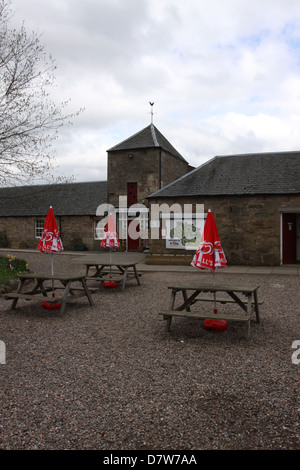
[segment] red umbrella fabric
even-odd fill
[[[194,267],[205,270],[213,270],[226,267],[227,265],[227,261],[222,247],[220,241],[215,221],[212,213],[209,208],[201,240],[199,247],[196,252],[191,263]]]
[[[110,214],[108,221],[108,222],[105,229],[104,236],[101,242],[101,246],[107,248],[116,248],[120,246],[120,243],[117,234],[112,214]]]
[[[51,253],[51,266],[52,276],[54,273],[54,264],[53,255],[55,252],[59,252],[63,251],[63,245],[61,240],[52,206],[50,206],[45,222],[43,231],[37,249],[42,253]],[[57,304],[55,307],[48,304],[48,302],[43,302],[43,306],[49,309],[58,308],[61,304]],[[52,279],[52,297],[55,297],[54,290],[54,282]]]
[[[119,239],[116,230],[114,220],[112,214],[110,214],[109,217],[108,222],[105,229],[104,235],[101,242],[101,246],[110,249],[110,261],[112,261],[111,258],[112,257],[111,253],[111,249],[119,247],[120,245]],[[117,283],[111,280],[103,282],[103,286],[107,288],[118,287]],[[110,267],[110,274],[111,272],[111,265]]]
[[[63,245],[59,233],[52,206],[50,206],[45,222],[43,232],[37,247],[40,252],[45,253],[50,253],[59,252],[63,251]]]
[[[209,208],[200,244],[192,260],[191,265],[202,270],[209,270],[214,273],[216,269],[227,267],[227,261],[220,241],[216,224],[211,210]],[[228,321],[216,320],[211,320],[209,319],[204,321],[204,328],[224,331],[227,329]],[[217,314],[216,303],[216,297],[214,292],[214,313]]]

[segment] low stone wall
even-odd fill
[[[168,254],[146,254],[145,259],[145,263],[151,265],[190,265],[193,257],[193,255],[188,255]]]

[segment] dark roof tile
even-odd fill
[[[206,196],[231,195],[272,194],[285,194],[300,193],[300,152],[296,151],[294,152],[284,152],[252,154],[247,154],[223,156],[217,156],[156,192],[148,197]]]
[[[105,180],[104,182],[86,182],[80,183],[58,184],[27,186],[0,188],[0,217],[13,216],[45,216],[52,205],[54,214],[58,216],[67,215],[95,215],[97,207],[101,204],[107,202],[107,184]]]
[[[107,152],[126,150],[130,151],[131,150],[143,148],[152,148],[154,147],[161,148],[171,154],[185,161],[185,159],[181,155],[170,143],[152,123],[150,125],[128,138],[122,142],[107,150]]]

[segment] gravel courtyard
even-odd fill
[[[157,315],[160,310],[168,308],[170,294],[166,286],[175,280],[206,279],[208,275],[196,271],[192,274],[145,272],[141,278],[141,287],[133,279],[125,290],[100,288],[93,296],[96,305],[92,308],[84,297],[68,305],[64,314],[43,309],[40,303],[19,301],[16,311],[9,311],[10,302],[0,296],[0,340],[6,344],[6,365],[1,363],[0,450],[85,450],[89,449],[102,450],[179,450],[300,449],[300,404],[299,381],[300,365],[292,362],[292,353],[299,359],[300,355],[292,346],[293,342],[300,339],[299,315],[300,295],[299,290],[300,276],[258,275],[216,273],[218,281],[260,285],[258,299],[264,302],[260,309],[261,323],[251,322],[250,341],[245,341],[241,325],[230,325],[226,332],[216,332],[204,330],[201,322],[174,318],[170,332],[166,332],[164,320]],[[26,258],[32,271],[45,270],[50,263],[48,255],[29,253]],[[83,267],[64,255],[55,259],[55,269],[62,271],[83,272]]]

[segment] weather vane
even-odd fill
[[[151,124],[153,124],[153,108],[154,102],[149,102],[149,103],[151,107]]]

